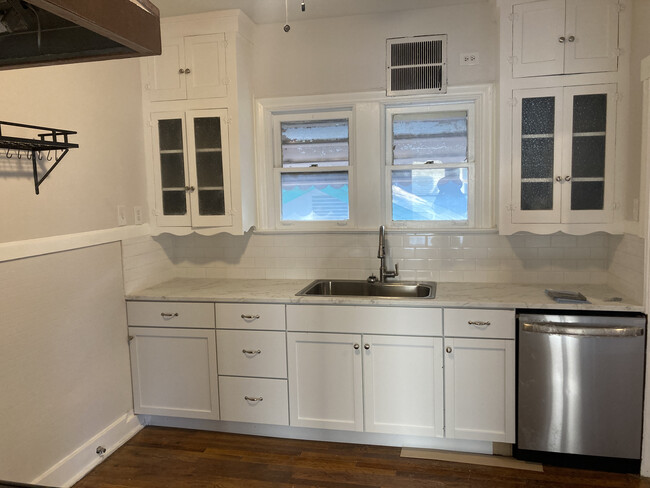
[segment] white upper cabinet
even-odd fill
[[[228,139],[227,110],[220,109],[152,114],[154,147],[155,153],[154,176],[156,187],[157,226],[178,226],[209,227],[228,226],[232,224],[230,180],[230,163]]]
[[[618,46],[619,4],[618,0],[542,0],[528,3],[515,4],[512,9],[512,24],[513,34],[512,53],[513,77],[521,77],[615,71],[618,67]]]
[[[148,58],[148,80],[145,87],[151,101],[179,100],[223,97],[227,96],[226,55],[226,42],[224,33],[197,35],[182,37],[163,37],[163,50],[161,55]]]
[[[513,188],[512,223],[609,223],[613,214],[613,195],[616,105],[616,85],[590,85],[582,86],[520,90],[514,92],[512,155]]]
[[[239,9],[176,17],[168,17],[161,20],[162,55],[141,60],[143,99],[143,119],[147,121],[145,149],[149,165],[148,175],[152,230],[154,236],[163,232],[179,235],[194,233],[212,235],[221,232],[241,235],[255,225],[257,210],[254,177],[252,66],[252,41],[254,24]]]

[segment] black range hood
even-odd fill
[[[159,9],[147,0],[0,0],[0,70],[16,68],[119,58],[155,55],[161,53],[160,24]]]

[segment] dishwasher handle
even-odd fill
[[[522,322],[522,330],[525,332],[551,334],[580,336],[587,337],[638,337],[644,335],[644,327],[634,326],[594,326],[579,324],[568,326],[562,323],[546,322]]]

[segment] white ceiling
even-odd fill
[[[383,13],[437,7],[442,6],[484,2],[490,0],[305,0],[306,12],[301,12],[301,0],[287,0],[290,21],[375,13]],[[244,12],[257,24],[285,22],[285,0],[152,0],[160,10],[162,17],[199,13],[216,10],[235,9],[240,9]]]

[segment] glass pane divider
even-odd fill
[[[222,152],[222,148],[197,148],[196,151],[196,153],[201,153],[218,152]]]
[[[209,191],[220,190],[224,190],[225,187],[223,186],[199,186],[198,189],[200,191],[204,191],[202,190]]]
[[[593,132],[573,133],[572,136],[575,137],[589,137],[602,136],[606,136],[606,131],[601,131],[603,132]]]
[[[524,183],[542,183],[553,182],[553,178],[521,178],[521,182]]]
[[[171,187],[167,188],[162,188],[163,193],[164,192],[181,191],[185,191],[187,190],[183,187]]]
[[[180,149],[162,150],[159,151],[160,154],[181,154],[183,153],[183,149],[182,148]]]
[[[554,134],[524,134],[520,137],[523,139],[542,139],[555,138]]]
[[[605,181],[605,177],[573,177],[570,182],[601,182]]]

